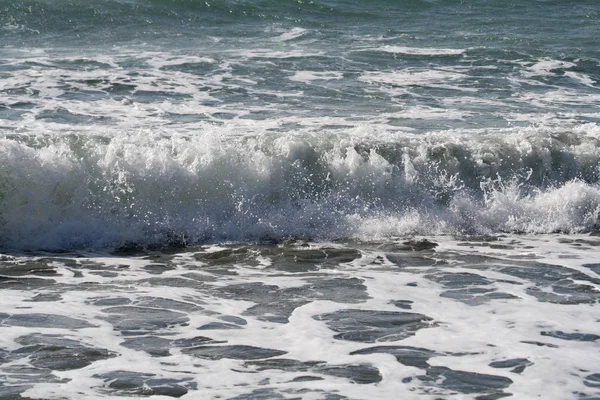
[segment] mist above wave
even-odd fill
[[[0,140],[0,247],[9,248],[53,249],[118,246],[126,243],[157,244],[173,241],[182,242],[276,240],[291,236],[320,240],[348,237],[367,238],[417,234],[490,233],[505,232],[582,232],[596,229],[600,211],[599,128],[594,123],[569,128],[526,128],[492,132],[450,131],[418,135],[394,132],[376,132],[369,126],[341,133],[267,134],[255,136],[233,136],[226,126],[217,127],[206,124],[206,130],[195,135],[140,131],[110,136],[61,135],[57,136],[6,136]]]

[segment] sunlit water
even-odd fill
[[[0,399],[156,398],[293,399],[455,398],[460,399],[600,399],[598,220],[600,212],[600,49],[600,9],[595,1],[458,2],[454,1],[196,1],[192,0],[0,1],[0,317]]]

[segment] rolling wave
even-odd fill
[[[414,135],[405,133],[365,134],[337,133],[270,135],[236,137],[213,130],[192,135],[140,132],[111,136],[62,135],[58,136],[5,135],[0,141],[0,247],[5,248],[54,249],[115,247],[131,243],[146,245],[190,244],[217,241],[263,241],[299,237],[314,240],[349,238],[369,239],[418,234],[491,234],[503,232],[587,232],[596,230],[600,206],[600,128],[595,124],[583,124],[568,129],[542,127],[486,132],[453,131]]]

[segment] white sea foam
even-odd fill
[[[390,115],[390,116],[398,118],[417,119],[436,119],[445,121],[454,120],[462,120],[469,116],[473,115],[473,113],[462,110],[453,109],[448,107],[440,108],[429,107],[420,105],[420,106],[407,107],[406,109]]]
[[[322,56],[326,54],[322,51],[307,51],[300,49],[293,48],[285,51],[275,50],[259,49],[236,51],[235,54],[252,59],[285,59],[303,57],[311,57]]]
[[[117,49],[116,54],[85,55],[9,50],[14,57],[0,87],[6,97],[3,103],[1,178],[2,246],[39,248],[100,247],[123,244],[129,241],[144,243],[188,241],[280,239],[289,235],[323,239],[429,233],[523,231],[530,232],[575,232],[596,230],[598,195],[598,125],[581,123],[582,117],[593,119],[597,93],[548,85],[520,70],[504,79],[480,66],[458,65],[350,71],[337,64],[330,71],[310,63],[322,63],[323,50],[290,46],[290,48],[230,48],[222,52],[203,48],[187,52]],[[506,60],[507,64],[542,71],[573,67],[568,63],[542,59],[536,67]],[[490,97],[480,96],[483,81],[495,85],[498,78],[510,85],[510,93],[490,91]],[[499,129],[489,122],[492,116],[499,127],[514,121],[515,128]],[[294,58],[312,60],[300,69]],[[571,208],[561,208],[560,199],[566,197]],[[582,75],[566,75],[587,82]]]
[[[304,35],[307,33],[307,30],[299,27],[295,27],[288,31],[283,33],[277,37],[278,40],[283,41],[287,41],[295,39]]]
[[[290,135],[231,136],[241,131],[243,125],[216,127],[209,125],[192,135],[145,131],[99,137],[77,135],[6,137],[0,141],[2,240],[5,247],[58,248],[116,245],[130,241],[145,243],[185,240],[258,240],[265,237],[388,237],[412,233],[493,232],[577,232],[595,229],[599,215],[600,191],[596,183],[600,155],[597,145],[599,126],[590,123],[567,130],[547,128],[512,129],[501,132],[440,132],[428,135],[354,129],[326,135],[319,131]],[[257,129],[252,122],[245,129]]]
[[[450,82],[465,79],[466,75],[454,71],[441,69],[430,69],[426,70],[412,69],[407,70],[388,72],[366,72],[358,79],[370,83],[379,83],[397,86],[438,86]]]
[[[104,133],[135,129],[154,129],[159,126],[168,126],[178,133],[201,131],[202,123],[244,118],[265,126],[293,127],[325,125],[334,120],[336,125],[354,126],[357,122],[388,123],[384,115],[407,120],[404,130],[419,128],[415,121],[436,121],[437,126],[462,127],[457,121],[478,125],[490,116],[497,126],[512,122],[524,124],[579,122],[584,118],[594,120],[598,116],[590,109],[599,99],[593,91],[584,92],[572,88],[548,86],[522,70],[526,66],[505,59],[521,69],[503,78],[514,93],[509,97],[482,97],[481,81],[497,85],[498,75],[485,72],[489,66],[456,65],[426,69],[414,67],[402,69],[356,73],[340,70],[322,71],[292,67],[287,58],[309,59],[314,56],[325,56],[324,52],[293,47],[284,51],[273,48],[227,50],[217,54],[216,50],[200,49],[188,53],[118,48],[115,54],[84,55],[52,54],[42,51],[7,51],[15,57],[7,64],[18,73],[7,73],[0,86],[6,97],[5,105],[13,115],[3,120],[2,127],[26,134],[51,131],[94,132],[101,126]],[[565,75],[591,89],[593,84],[587,75],[566,70]],[[344,87],[354,87],[365,100],[348,102]],[[304,92],[288,85],[290,81],[314,84]],[[553,69],[551,62],[542,60],[540,68]],[[406,101],[407,96],[420,99],[417,105]],[[300,107],[289,107],[289,101],[300,102]],[[264,75],[253,73],[255,68],[266,71]],[[484,72],[472,76],[479,68]],[[544,87],[544,96],[537,90]],[[373,103],[367,98],[380,99]]]
[[[567,19],[546,1],[526,26],[515,8],[495,19],[496,2],[407,1],[386,8],[377,2],[246,1],[128,0],[71,3],[69,8],[48,0],[13,0],[0,16],[0,113],[0,398],[67,399],[201,398],[254,399],[534,399],[596,399],[600,384],[599,317],[600,281],[600,120],[594,7],[583,4]],[[563,36],[547,22],[557,16]]]
[[[335,71],[322,72],[308,71],[296,71],[294,75],[289,78],[291,80],[300,82],[309,83],[316,80],[320,81],[327,80],[335,80],[342,79],[344,73]]]
[[[455,49],[433,48],[423,48],[413,47],[395,46],[387,45],[379,48],[376,50],[392,53],[411,55],[416,55],[439,56],[460,55],[465,54],[466,50],[464,49]]]
[[[119,257],[88,254],[76,256],[2,256],[7,270],[20,265],[40,265],[55,272],[50,276],[16,276],[13,283],[32,277],[38,280],[34,289],[4,288],[3,304],[12,314],[0,327],[2,350],[11,352],[10,364],[2,364],[6,382],[32,399],[112,397],[133,398],[134,390],[182,391],[181,398],[250,396],[268,394],[302,393],[304,398],[322,398],[323,391],[359,399],[410,397],[432,399],[442,396],[471,399],[480,394],[502,393],[525,398],[541,396],[554,400],[571,399],[574,392],[591,394],[595,391],[586,381],[599,365],[596,333],[598,276],[588,265],[597,265],[599,240],[586,236],[546,235],[539,236],[511,235],[480,240],[428,237],[439,244],[433,251],[402,250],[402,241],[389,241],[382,245],[306,244],[302,247],[231,247],[193,248],[184,253]],[[31,358],[22,339],[68,340],[96,351],[111,351],[111,356],[92,360],[88,366],[52,370],[52,360],[41,358],[47,349],[40,345]],[[372,338],[381,329],[410,330],[411,325],[378,324],[377,313],[386,313],[383,317],[420,315],[427,320],[413,334]],[[353,258],[324,267],[327,257],[310,261],[317,253],[352,254]],[[280,351],[281,356],[254,356],[249,348],[235,352],[233,345]],[[247,256],[234,263],[225,262],[229,250]],[[354,309],[357,319],[371,314],[376,320],[357,321],[342,314]],[[327,316],[339,314],[344,326],[332,326]],[[46,373],[61,380],[39,376],[41,361],[50,368]],[[36,363],[25,382],[20,370],[31,365]],[[68,327],[60,318],[68,318],[85,327]],[[279,258],[287,252],[296,255],[294,261]],[[39,316],[53,316],[53,326]],[[318,377],[307,385],[304,376]],[[432,379],[440,371],[446,379]],[[291,264],[300,270],[285,271]],[[66,350],[55,345],[54,353]]]
[[[526,71],[523,72],[523,75],[527,77],[540,76],[546,76],[555,74],[554,70],[562,70],[574,67],[577,65],[571,62],[555,60],[546,58],[528,66]]]
[[[567,76],[585,85],[596,89],[598,82],[594,80],[586,74],[572,71],[566,71],[564,76]]]

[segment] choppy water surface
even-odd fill
[[[160,398],[293,399],[455,398],[460,399],[600,399],[598,283],[600,180],[600,8],[596,1],[525,1],[514,4],[491,0],[474,2],[432,1],[106,0],[0,0],[0,399]]]
[[[184,236],[186,242],[279,240],[291,236],[320,240],[413,234],[586,232],[595,230],[600,207],[598,129],[599,13],[595,2],[526,2],[525,6],[486,1],[474,5],[452,2],[289,2],[101,1],[97,2],[23,1],[2,4],[1,13],[0,106],[0,235],[3,247],[29,250],[116,247],[131,242],[154,244]]]
[[[2,398],[79,398],[159,396],[189,398],[281,399],[458,398],[497,399],[502,397],[561,399],[597,399],[599,395],[598,308],[600,274],[598,259],[600,241],[593,237],[544,236],[533,239],[512,236],[469,238],[436,243],[429,239],[384,242],[315,244],[302,242],[260,246],[234,245],[191,248],[174,254],[139,252],[129,249],[105,256],[85,254],[3,256],[1,277],[3,310],[0,314]]]

